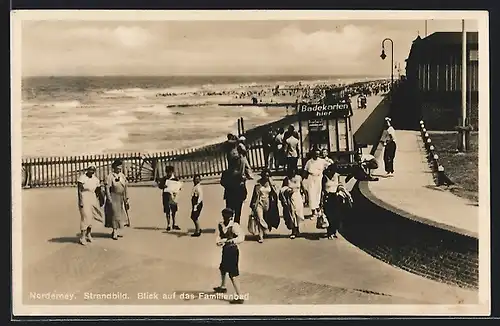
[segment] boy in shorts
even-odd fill
[[[176,214],[178,210],[178,205],[177,203],[178,195],[182,188],[182,183],[179,179],[175,177],[174,170],[174,166],[166,166],[166,176],[160,179],[158,186],[162,191],[162,196],[163,210],[165,214],[167,223],[166,227],[166,231],[171,231],[170,222],[172,219],[172,230],[181,230],[176,224]]]
[[[216,244],[222,247],[222,258],[219,268],[221,275],[221,285],[213,288],[216,293],[226,293],[227,289],[225,286],[226,276],[228,273],[236,293],[235,299],[230,302],[234,304],[241,304],[245,301],[241,297],[239,282],[238,278],[239,274],[239,253],[238,244],[244,242],[244,234],[239,224],[234,221],[234,211],[229,208],[224,208],[222,212],[223,221],[218,224],[218,234]]]

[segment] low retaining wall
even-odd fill
[[[466,288],[478,289],[479,266],[478,259],[478,239],[405,218],[391,211],[377,205],[366,196],[367,187],[366,183],[354,187],[352,193],[355,204],[351,216],[343,222],[342,234],[348,241],[374,257],[399,268],[430,279]]]

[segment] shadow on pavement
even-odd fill
[[[52,238],[48,240],[48,242],[55,243],[78,243],[79,241],[80,233],[76,234],[72,237],[64,237]],[[95,238],[111,238],[111,235],[108,233],[96,232],[98,233],[92,233],[92,237]]]
[[[163,233],[165,234],[174,235],[178,237],[181,237],[190,236],[196,231],[193,229],[189,229],[186,231],[182,231],[174,230],[168,231],[164,230]],[[201,237],[205,234],[213,234],[215,233],[215,229],[208,228],[210,229],[202,229],[202,232]]]

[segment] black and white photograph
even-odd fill
[[[487,11],[236,11],[42,11],[12,11],[11,60],[13,314],[19,316],[318,316],[381,315],[484,316],[490,313],[489,31]]]

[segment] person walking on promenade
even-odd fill
[[[294,239],[300,235],[300,224],[304,219],[304,201],[301,192],[302,177],[299,174],[292,176],[288,176],[283,180],[283,184],[280,193],[280,198],[283,208],[283,215],[287,228],[291,231],[290,238]]]
[[[337,238],[336,232],[337,233],[340,223],[340,202],[339,200],[340,192],[345,190],[341,181],[340,176],[337,172],[337,165],[334,163],[325,170],[322,182],[323,194],[322,192],[324,212],[328,221],[327,233],[326,235],[328,239],[332,239]]]
[[[223,144],[223,148],[226,155],[227,163],[228,167],[232,165],[237,158],[239,154],[238,153],[238,140],[236,136],[230,133],[227,136],[227,141]]]
[[[345,182],[349,182],[353,178],[359,181],[378,181],[379,179],[371,175],[372,170],[378,169],[378,163],[375,157],[371,154],[367,154],[355,153],[355,161],[357,164],[352,172],[346,177]]]
[[[383,134],[382,140],[384,147],[383,159],[384,157],[384,165],[387,176],[394,176],[394,161],[397,147],[396,144],[395,130],[391,124],[391,119],[387,117],[386,120],[386,128]]]
[[[199,237],[202,232],[198,222],[203,206],[203,189],[201,183],[201,178],[198,174],[193,177],[193,182],[194,186],[192,190],[192,194],[191,199],[192,207],[191,218],[194,223],[195,227],[195,232],[191,235],[194,237]]]
[[[290,126],[288,132],[289,130],[289,137],[285,139],[286,167],[287,175],[294,175],[298,173],[298,167],[297,169],[299,155],[300,151],[299,146],[300,142],[298,133],[295,131],[293,126]]]
[[[238,245],[244,241],[244,234],[239,224],[234,221],[234,211],[229,208],[224,208],[222,212],[223,221],[218,224],[218,233],[216,241],[217,246],[222,246],[222,256],[219,268],[221,279],[221,285],[213,288],[216,293],[227,293],[226,282],[226,278],[228,273],[233,285],[236,295],[232,303],[242,304],[245,301],[241,297],[241,293],[239,281],[239,250]]]
[[[128,215],[127,211],[129,208],[129,200],[127,192],[127,181],[125,176],[122,172],[123,168],[122,160],[118,159],[112,163],[112,172],[107,176],[105,184],[107,201],[106,206],[106,212],[105,227],[112,228],[112,233],[111,235],[114,240],[118,240],[118,238],[123,236],[120,231],[128,221]]]
[[[162,191],[162,196],[163,210],[165,214],[166,220],[166,232],[171,230],[170,224],[173,230],[180,230],[180,227],[176,223],[176,216],[178,209],[178,196],[182,188],[182,183],[175,175],[175,170],[173,166],[167,166],[165,171],[166,175],[158,181],[158,186]],[[172,221],[172,224],[169,223]]]
[[[240,223],[242,206],[247,197],[246,180],[250,180],[253,179],[252,172],[244,151],[241,147],[238,147],[238,156],[230,167],[222,173],[220,184],[224,187],[224,198],[226,202],[226,207],[230,208],[234,211],[234,215],[235,222]]]
[[[325,160],[327,165],[333,164],[334,162],[329,156],[328,150],[327,148],[323,148],[321,151],[321,158]]]
[[[253,234],[257,234],[259,238],[258,242],[262,244],[266,231],[270,231],[274,228],[278,228],[280,221],[278,206],[278,192],[274,183],[272,182],[269,170],[266,169],[261,172],[261,177],[257,182],[254,188],[250,204],[251,211],[252,213],[249,219],[249,231]]]
[[[309,206],[312,212],[312,218],[316,217],[319,212],[321,199],[322,185],[322,180],[323,174],[328,164],[325,160],[319,157],[320,153],[318,149],[313,149],[311,157],[307,162],[305,166],[305,176],[307,179],[309,202]]]
[[[276,171],[280,169],[284,162],[284,129],[280,127],[281,128],[278,128],[277,134],[274,139],[274,146],[273,150],[274,150],[275,165]]]
[[[265,133],[262,138],[263,151],[265,164],[268,169],[272,169],[274,167],[276,158],[275,157],[273,149],[274,141],[274,136],[273,132],[271,128],[268,128],[268,129]]]
[[[102,224],[103,218],[103,212],[99,203],[98,196],[100,196],[101,187],[100,180],[95,175],[96,169],[95,165],[89,165],[86,170],[85,173],[80,176],[77,182],[78,203],[80,215],[80,236],[79,243],[85,246],[87,242],[92,242],[92,238],[91,234],[93,221],[94,219],[100,221]]]

